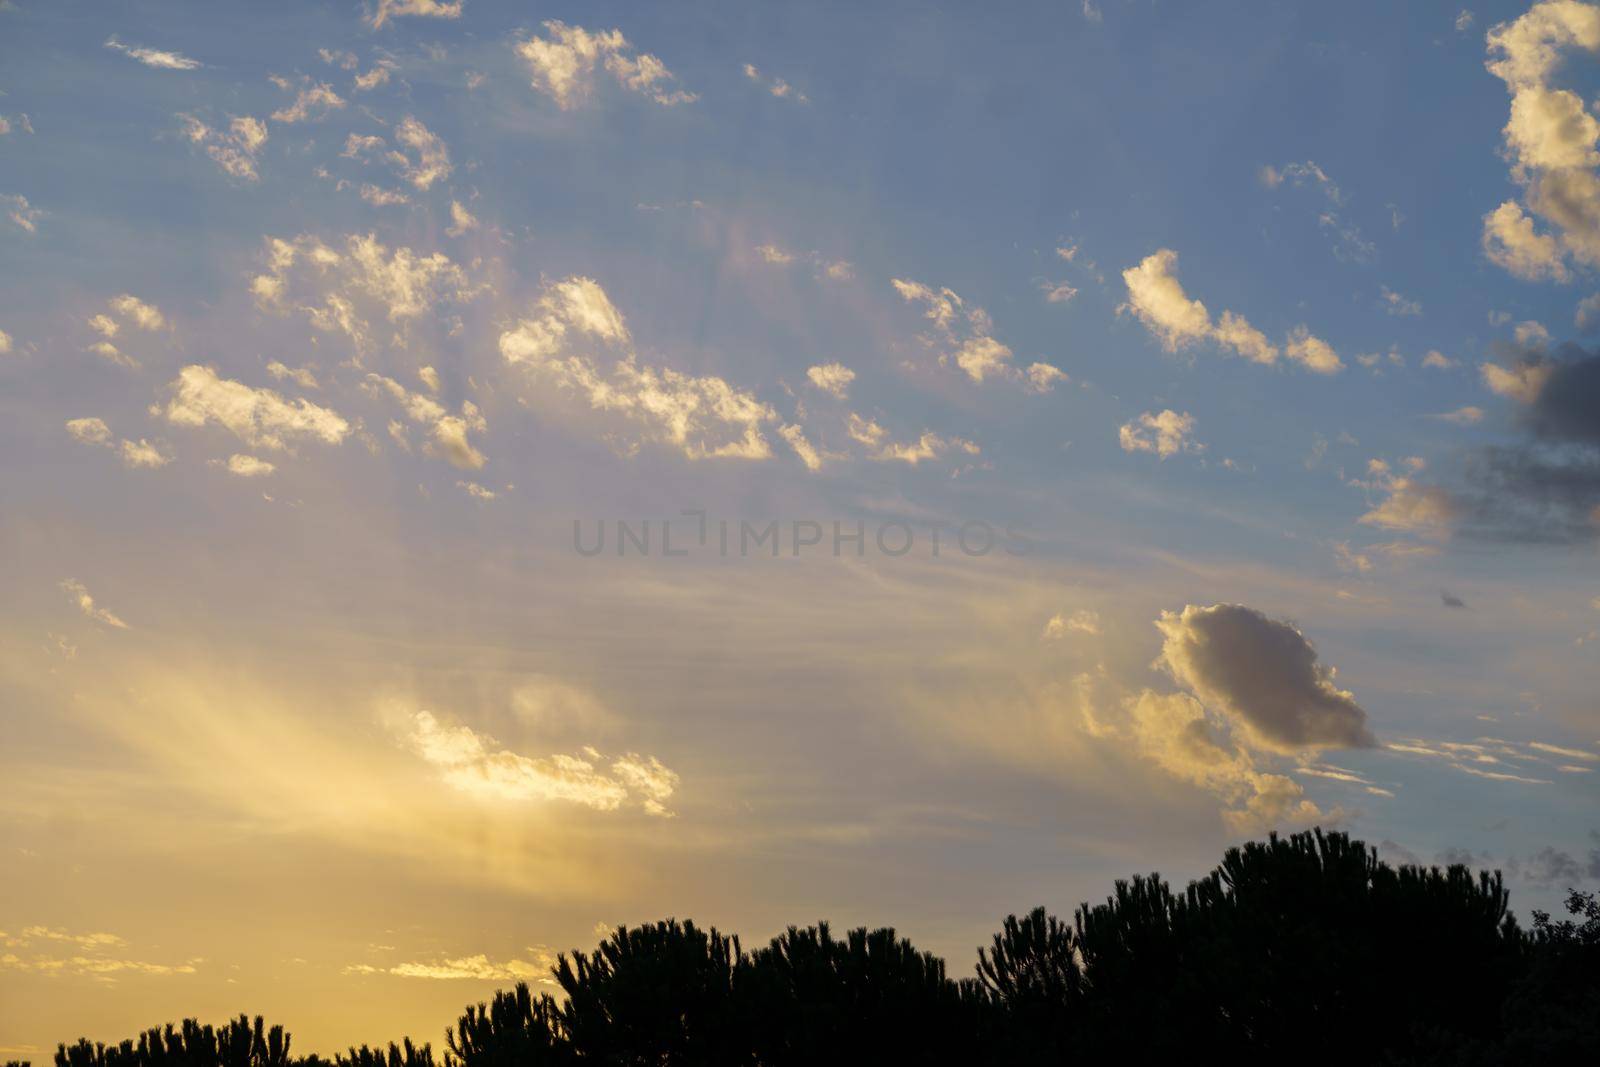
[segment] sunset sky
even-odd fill
[[[0,0],[0,1046],[0,1057],[47,1062],[58,1040],[116,1040],[168,1019],[262,1013],[319,1053],[408,1035],[437,1044],[459,1010],[597,940],[596,926],[686,916],[762,943],[791,923],[890,924],[963,974],[1004,915],[1043,903],[1063,915],[1137,871],[1187,881],[1241,839],[1316,825],[1351,831],[1392,860],[1501,868],[1522,916],[1600,878],[1600,355],[1600,5],[1103,1],[1027,5],[514,3],[489,0],[178,3]]]

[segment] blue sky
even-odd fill
[[[1206,4],[804,6],[448,3],[88,4],[13,1],[0,6],[0,563],[7,586],[0,839],[17,873],[0,908],[0,1052],[29,1054],[82,1031],[104,1038],[179,1012],[278,1011],[317,1049],[441,1027],[460,1004],[593,940],[593,924],[687,914],[762,939],[791,921],[890,922],[961,969],[1002,915],[1043,901],[1062,914],[1136,870],[1198,875],[1229,841],[1314,824],[1349,829],[1397,859],[1501,867],[1524,910],[1594,877],[1598,490],[1590,298],[1600,245],[1594,6]],[[780,524],[781,555],[580,556],[571,531],[649,519],[688,539],[699,508],[715,523]],[[797,522],[866,530],[866,551],[791,550]],[[963,522],[1016,531],[1025,553],[953,551]],[[904,557],[873,541],[895,522],[915,531]],[[359,1019],[333,1000],[371,993]]]

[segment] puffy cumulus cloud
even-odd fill
[[[110,306],[113,310],[137,327],[147,331],[156,331],[164,329],[168,326],[167,320],[158,308],[130,294],[123,294],[111,299]]]
[[[1118,311],[1130,311],[1169,351],[1175,352],[1193,343],[1210,340],[1254,362],[1265,364],[1275,363],[1280,352],[1242,316],[1226,310],[1215,324],[1203,302],[1188,296],[1177,276],[1178,253],[1170,249],[1161,249],[1122,273],[1129,299]]]
[[[855,372],[837,361],[809,367],[806,373],[808,379],[813,386],[840,399],[846,399],[849,385],[857,378]]]
[[[142,438],[137,442],[124,439],[119,444],[115,442],[110,428],[102,419],[91,417],[68,420],[65,424],[66,431],[76,440],[87,445],[103,447],[116,451],[124,465],[132,469],[154,469],[164,466],[172,460],[162,447]]]
[[[1092,636],[1101,634],[1101,626],[1098,614],[1092,610],[1081,609],[1069,615],[1055,614],[1048,620],[1041,634],[1041,640],[1061,640],[1074,633],[1079,633]]]
[[[267,238],[267,270],[253,278],[250,287],[259,308],[280,314],[303,313],[315,330],[345,333],[360,351],[373,342],[367,316],[375,310],[401,329],[440,304],[469,301],[477,294],[462,268],[441,253],[424,255],[404,246],[390,250],[371,234],[346,236],[342,252],[327,245],[314,236],[303,234],[291,240]]]
[[[1429,350],[1425,355],[1421,364],[1424,369],[1434,369],[1447,370],[1456,367],[1456,362],[1437,350]]]
[[[92,620],[117,629],[128,629],[129,625],[107,608],[100,606],[82,583],[74,579],[65,579],[60,584],[60,588],[77,607],[84,616]]]
[[[530,371],[584,398],[593,410],[616,413],[643,427],[646,436],[675,445],[689,458],[724,457],[764,460],[773,454],[762,427],[778,417],[770,406],[716,376],[697,376],[641,363],[622,316],[600,285],[592,279],[576,276],[548,284],[532,315],[499,335],[499,350],[507,363],[527,367]],[[611,354],[606,360],[572,350],[575,346],[595,345]]]
[[[459,414],[452,414],[442,405],[431,397],[411,392],[395,380],[376,374],[368,374],[365,386],[370,392],[387,395],[398,402],[411,420],[426,427],[432,437],[425,448],[459,469],[476,470],[485,466],[486,458],[468,439],[469,432],[487,432],[487,422],[472,401],[465,401]]]
[[[593,748],[586,748],[578,755],[525,756],[502,747],[497,741],[464,725],[449,726],[425,709],[399,719],[395,727],[404,745],[437,770],[448,786],[487,801],[560,801],[608,812],[630,805],[656,816],[671,816],[666,806],[679,784],[679,776],[654,757],[628,753],[609,761]]]
[[[14,343],[11,335],[0,329],[0,355],[5,355],[11,353],[13,349]]]
[[[1162,459],[1184,452],[1200,452],[1205,447],[1192,439],[1196,421],[1191,415],[1165,409],[1158,414],[1146,412],[1119,428],[1119,444],[1125,452],[1152,452]]]
[[[465,0],[378,0],[369,20],[374,29],[381,28],[390,18],[405,17],[427,17],[453,19],[461,16]]]
[[[346,101],[336,93],[330,85],[324,82],[316,82],[304,75],[296,82],[280,76],[274,76],[270,79],[280,90],[295,92],[295,98],[291,103],[271,114],[271,119],[284,124],[292,124],[320,119],[346,106]]]
[[[410,150],[411,155],[398,151],[391,153],[389,158],[405,179],[418,189],[428,189],[436,182],[448,177],[452,170],[447,147],[443,141],[414,116],[407,116],[395,127],[394,136],[399,144]]]
[[[1306,326],[1300,325],[1289,334],[1285,348],[1286,356],[1317,374],[1335,374],[1345,366],[1335,351],[1329,344],[1310,333]]]
[[[3,206],[8,218],[12,223],[28,233],[37,233],[37,222],[46,214],[43,210],[33,207],[25,196],[17,194],[0,194],[0,206]]]
[[[486,502],[496,499],[497,495],[494,491],[474,482],[458,480],[456,486],[473,499]]]
[[[1600,126],[1578,94],[1552,86],[1552,79],[1568,51],[1600,52],[1600,7],[1575,0],[1541,0],[1516,20],[1493,27],[1487,35],[1488,70],[1505,83],[1511,95],[1510,117],[1502,132],[1505,155],[1512,165],[1511,178],[1522,190],[1522,204],[1508,200],[1484,218],[1483,247],[1488,258],[1519,278],[1566,280],[1568,258],[1592,266],[1600,263],[1600,153],[1596,149]],[[1547,232],[1539,232],[1535,217],[1549,225]]]
[[[924,317],[932,324],[933,334],[923,339],[938,348],[940,365],[953,363],[973,381],[980,383],[992,378],[1022,382],[1034,391],[1048,391],[1054,380],[1050,373],[1057,369],[1038,362],[1024,372],[1012,364],[1013,350],[992,336],[993,322],[983,307],[968,304],[956,293],[945,286],[936,290],[921,282],[895,278],[890,283],[906,303],[920,305]]]
[[[94,416],[69,420],[64,424],[68,432],[78,442],[95,445],[109,445],[112,435],[109,426],[101,419]]]
[[[1057,383],[1065,383],[1071,379],[1068,375],[1055,366],[1040,362],[1036,362],[1029,365],[1025,373],[1027,391],[1038,394],[1051,392]]]
[[[552,19],[542,24],[547,36],[534,35],[514,46],[515,53],[529,66],[532,88],[551,97],[561,109],[571,109],[593,96],[598,72],[603,70],[624,88],[641,94],[666,107],[698,100],[697,94],[672,87],[677,79],[655,55],[637,52],[618,29],[593,32]]]
[[[234,380],[221,378],[214,369],[199,364],[184,367],[168,388],[172,395],[161,413],[171,424],[198,428],[212,422],[225,428],[250,446],[283,451],[293,442],[303,440],[340,444],[350,432],[350,424],[335,412],[300,398],[290,402],[273,390],[249,386]]]
[[[267,125],[260,120],[250,116],[230,116],[227,129],[215,129],[191,114],[180,113],[178,117],[183,124],[184,135],[194,144],[203,148],[208,157],[231,177],[247,181],[258,181],[257,156],[268,139]]]
[[[299,368],[291,368],[280,361],[274,360],[267,364],[266,369],[271,376],[279,381],[288,380],[305,389],[319,389],[319,383],[312,368],[308,366],[303,366]]]
[[[741,69],[748,80],[761,87],[772,96],[802,104],[809,103],[809,99],[805,93],[797,90],[784,79],[776,77],[768,77],[753,64],[745,63]]]
[[[124,44],[115,36],[111,36],[105,43],[104,47],[121,53],[147,66],[158,69],[180,71],[198,70],[203,64],[178,52]]]
[[[251,455],[237,453],[230,456],[225,465],[225,469],[232,475],[245,478],[254,478],[268,476],[276,470],[275,464]]]
[[[1158,664],[1209,708],[1226,714],[1254,747],[1281,753],[1332,747],[1373,747],[1377,742],[1367,723],[1367,715],[1351,694],[1336,687],[1334,669],[1319,662],[1315,648],[1297,627],[1241,605],[1220,604],[1209,607],[1187,606],[1180,612],[1164,612],[1156,624],[1164,639]]]
[[[1228,806],[1222,812],[1224,822],[1234,834],[1251,833],[1288,824],[1298,826],[1324,819],[1324,813],[1306,796],[1303,788],[1289,777],[1259,770],[1252,755],[1234,742],[1228,724],[1187,693],[1162,694],[1147,690],[1125,702],[1132,738],[1140,753],[1172,776],[1218,795]]]
[[[119,453],[124,465],[133,468],[154,469],[164,466],[171,461],[171,457],[158,446],[142,438],[136,442],[125,440],[119,445]]]

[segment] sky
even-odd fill
[[[686,916],[762,944],[789,924],[890,925],[964,974],[1003,916],[1043,903],[1063,916],[1138,871],[1184,883],[1241,840],[1316,826],[1352,832],[1391,861],[1501,869],[1520,915],[1600,879],[1600,567],[1600,66],[1600,5],[1178,3],[1148,0],[986,5],[516,4],[477,0],[177,4],[8,1],[0,9],[0,1055],[39,1062],[79,1034],[108,1042],[170,1019],[264,1013],[310,1052],[412,1036],[438,1043],[458,1012],[620,924]]]

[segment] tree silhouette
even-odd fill
[[[1531,931],[1518,928],[1500,874],[1385,864],[1362,842],[1321,830],[1230,848],[1217,868],[1177,893],[1155,873],[1117,882],[1103,903],[1079,906],[1069,924],[1039,908],[1007,920],[977,956],[976,979],[951,980],[940,958],[918,950],[892,928],[856,929],[837,939],[827,923],[789,929],[752,954],[736,938],[673,919],[615,930],[592,951],[560,956],[550,975],[559,996],[520,984],[466,1010],[449,1030],[439,1065],[427,1043],[353,1048],[331,1060],[291,1057],[288,1033],[242,1015],[215,1029],[189,1019],[111,1046],[83,1041],[57,1048],[55,1067],[536,1067],[585,1064],[781,1067],[822,1063],[1021,1064],[1212,1059],[1330,1063],[1471,1064],[1600,1062],[1600,899],[1571,891],[1563,921],[1536,911]]]

